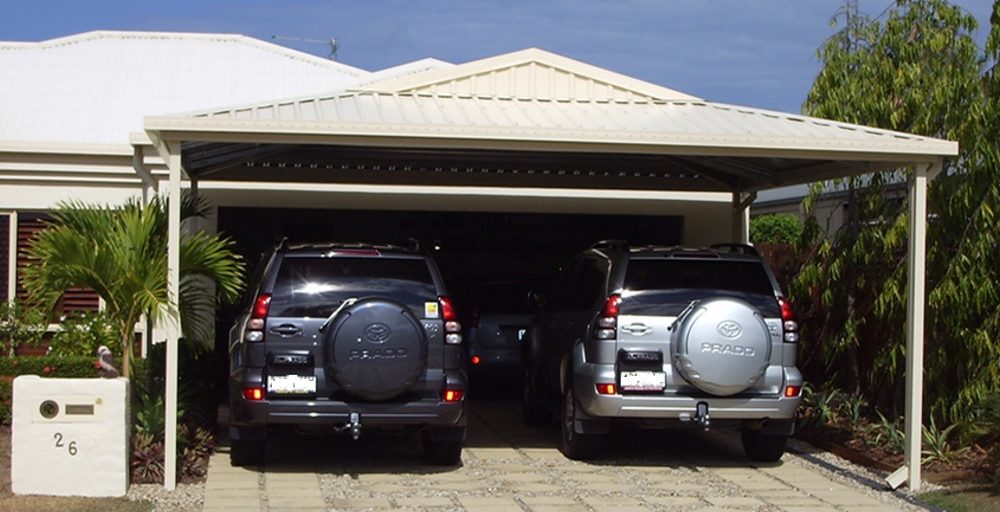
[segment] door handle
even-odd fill
[[[283,337],[289,337],[299,335],[303,332],[301,328],[291,324],[283,324],[272,328],[269,330],[273,333],[281,335]]]

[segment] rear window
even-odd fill
[[[296,316],[325,317],[331,314],[345,299],[377,296],[389,298],[406,304],[419,317],[423,316],[425,302],[437,300],[436,288],[426,261],[422,259],[287,257],[283,259],[273,290],[270,311],[271,316]]]
[[[676,316],[692,301],[712,297],[729,297],[741,299],[753,305],[768,317],[780,316],[780,312],[769,277],[760,263],[754,262],[711,260],[655,259],[634,259],[629,262],[625,279],[625,288],[628,292],[622,304],[622,314]]]
[[[509,282],[511,283],[492,283],[474,288],[475,295],[471,299],[473,305],[480,313],[489,314],[517,314],[528,313],[528,295],[532,287],[527,283]]]

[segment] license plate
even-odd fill
[[[662,391],[665,387],[665,372],[643,371],[625,371],[620,373],[620,385],[623,391]]]
[[[316,390],[316,376],[285,375],[287,376],[268,376],[268,391],[272,393],[281,394],[313,394]]]

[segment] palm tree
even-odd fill
[[[38,234],[28,250],[28,256],[38,262],[25,269],[23,283],[33,301],[53,307],[66,289],[73,287],[91,288],[104,300],[107,315],[114,320],[121,343],[123,375],[128,377],[135,325],[145,313],[153,323],[160,318],[169,303],[167,289],[167,253],[168,231],[167,201],[157,196],[148,205],[133,199],[121,206],[93,205],[77,201],[61,202],[53,213],[53,223]],[[244,262],[234,251],[232,240],[198,231],[182,238],[180,253],[180,281],[179,312],[167,311],[168,315],[179,315],[183,334],[192,339],[205,339],[210,333],[207,320],[214,315],[215,299],[229,301],[236,298],[243,286]],[[207,204],[188,193],[182,202],[182,220],[205,215]],[[212,281],[216,286],[215,297],[210,290]]]

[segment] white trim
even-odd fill
[[[164,487],[168,490],[176,489],[177,435],[178,352],[180,332],[179,317],[177,317],[179,294],[180,235],[181,227],[180,211],[182,167],[181,163],[180,142],[176,142],[171,152],[169,144],[160,144],[168,149],[166,158],[170,172],[169,178],[167,288],[169,304],[167,313],[164,317],[166,328],[165,408],[165,446]]]
[[[236,190],[298,192],[329,192],[377,195],[480,196],[505,197],[564,198],[594,198],[598,193],[601,199],[618,199],[656,201],[729,202],[733,194],[725,192],[704,192],[604,189],[542,188],[450,186],[391,185],[270,182],[219,181],[204,180],[197,183],[202,192],[213,191]]]
[[[9,260],[8,265],[8,301],[14,301],[17,297],[17,252],[18,230],[18,211],[14,210],[9,213],[9,239],[8,256]]]

